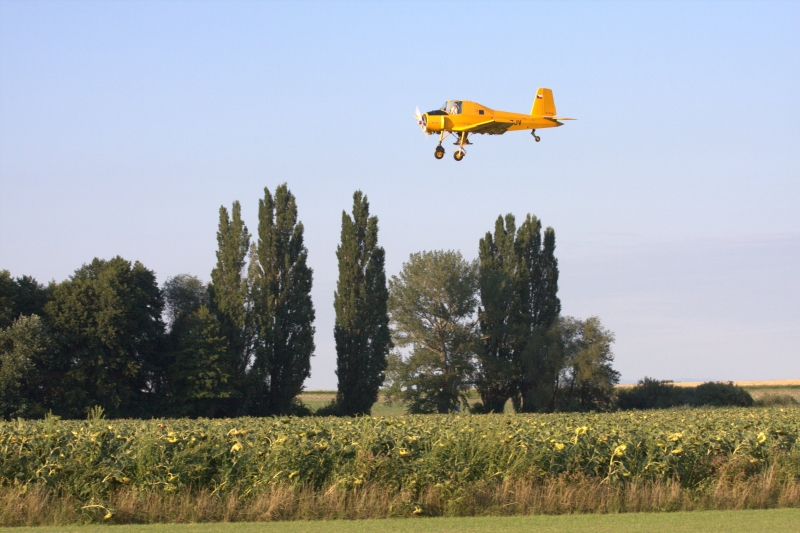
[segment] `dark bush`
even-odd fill
[[[693,406],[701,406],[705,405],[714,406],[733,406],[748,407],[754,405],[754,401],[750,394],[741,387],[736,386],[731,382],[706,382],[691,390],[689,398],[689,404]]]
[[[618,389],[617,394],[617,407],[622,410],[635,409],[650,409],[667,408],[686,403],[685,401],[683,391],[676,387],[669,381],[663,381],[652,378],[646,377],[630,388],[622,389]]]
[[[754,400],[747,391],[731,382],[707,382],[695,387],[676,387],[669,381],[663,381],[645,377],[633,387],[617,391],[617,407],[622,410],[635,409],[659,409],[686,405],[693,406],[739,406],[746,407],[754,405]]]

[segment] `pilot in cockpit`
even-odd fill
[[[449,114],[454,115],[461,114],[462,108],[462,101],[448,101],[439,109],[442,111]]]

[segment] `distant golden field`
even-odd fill
[[[756,387],[760,388],[764,387],[771,388],[794,387],[800,387],[800,379],[791,379],[787,380],[773,380],[751,381],[733,381],[734,385],[742,387],[746,389]],[[673,386],[684,387],[695,387],[703,383],[698,381],[696,382],[672,382]],[[616,387],[621,388],[629,388],[634,386],[634,384],[623,384]]]

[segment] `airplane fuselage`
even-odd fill
[[[543,116],[534,116],[526,114],[494,110],[476,102],[462,100],[458,101],[450,101],[460,103],[459,114],[448,111],[437,111],[425,113],[423,117],[425,124],[426,133],[432,134],[444,131],[455,133],[472,129],[477,125],[484,123],[488,123],[482,132],[480,129],[474,133],[502,134],[508,131],[530,130],[557,127],[563,125],[559,121]],[[491,121],[498,126],[493,127]]]
[[[442,143],[444,138],[452,134],[456,136],[458,149],[454,152],[454,158],[460,162],[466,153],[465,146],[472,144],[468,139],[469,135],[480,134],[501,135],[508,131],[530,130],[535,141],[539,142],[540,138],[536,133],[537,129],[553,128],[563,125],[561,120],[575,120],[570,118],[557,116],[552,91],[547,88],[538,88],[530,114],[516,113],[491,109],[476,102],[461,100],[448,100],[440,109],[421,114],[417,108],[415,116],[423,132],[428,135],[439,134],[439,143],[434,152],[436,158],[441,159],[445,153]]]

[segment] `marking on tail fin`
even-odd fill
[[[547,88],[538,88],[531,112],[533,116],[551,117],[556,115],[556,109],[551,89]]]

